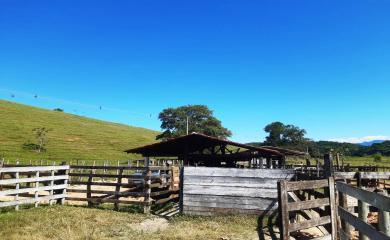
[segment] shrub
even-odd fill
[[[374,161],[375,162],[381,162],[382,160],[382,154],[381,153],[377,153],[373,155]]]

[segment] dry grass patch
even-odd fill
[[[13,211],[9,212],[0,213],[0,239],[20,240],[35,239],[45,240],[52,239],[76,240],[80,239],[135,239],[140,240],[173,239],[177,240],[181,239],[185,240],[198,239],[258,239],[257,232],[257,218],[253,216],[198,217],[180,216],[173,218],[167,222],[158,220],[155,216],[135,213],[119,212],[109,210],[67,206],[47,206],[34,209],[24,209],[18,212]],[[149,226],[155,230],[150,232],[146,226],[151,223],[156,224],[164,223],[161,228],[158,226]]]

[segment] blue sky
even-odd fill
[[[311,139],[347,139],[351,141],[368,136],[390,137],[390,0],[348,1],[137,1],[28,1],[0,0],[0,98],[47,108],[60,107],[71,113],[159,130],[160,123],[156,117],[163,108],[190,104],[206,104],[233,134],[232,139],[243,142],[264,140],[263,126],[273,121],[281,121],[288,124],[294,124],[306,129]]]

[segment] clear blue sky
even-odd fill
[[[243,142],[263,140],[265,135],[262,129],[267,124],[276,120],[306,128],[309,138],[318,139],[344,138],[383,135],[390,136],[390,0],[345,1],[154,1],[28,1],[0,0],[0,98],[48,108],[60,107],[69,112],[106,120],[150,128],[158,130],[160,125],[156,115],[164,108],[190,104],[206,104],[233,134],[232,139]]]

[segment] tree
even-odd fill
[[[51,130],[44,127],[40,127],[42,128],[35,128],[32,130],[35,136],[37,143],[38,148],[37,149],[38,152],[41,152],[46,149],[44,148],[47,143],[48,139],[47,138],[47,133]]]
[[[380,153],[376,153],[372,155],[374,159],[374,162],[381,162],[382,160],[382,154]]]
[[[305,130],[293,125],[286,125],[280,122],[274,122],[267,125],[263,130],[269,134],[266,138],[265,144],[268,145],[284,147],[288,147],[302,150],[306,150],[305,147],[307,147],[308,139],[305,138],[306,130]]]
[[[170,138],[186,135],[187,131],[187,117],[188,119],[188,133],[195,132],[205,134],[211,136],[225,139],[231,135],[231,131],[223,127],[220,120],[219,120],[213,116],[213,112],[205,105],[188,105],[175,108],[169,108],[165,109],[159,114],[159,118],[161,121],[161,129],[163,129],[163,133],[157,136],[156,139],[166,140]]]

